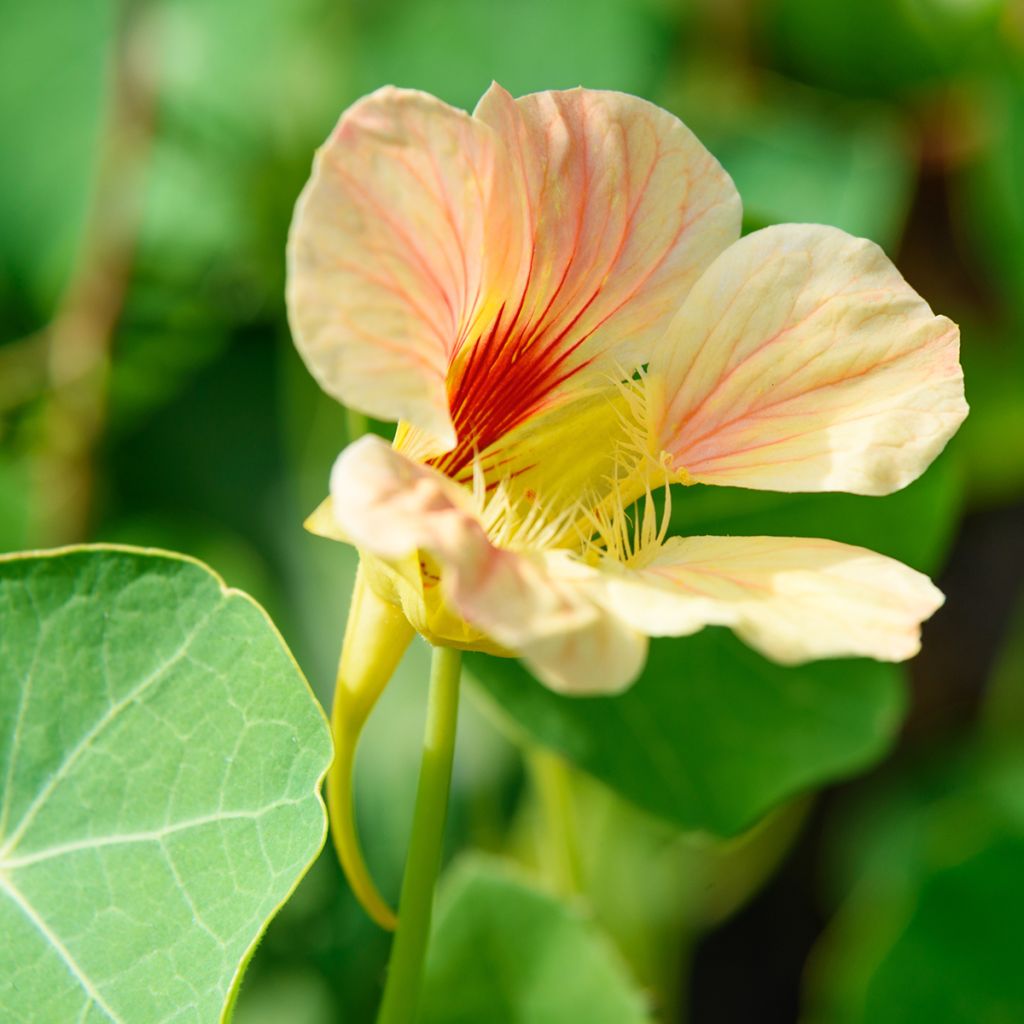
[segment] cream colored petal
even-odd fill
[[[297,205],[289,237],[287,294],[290,320],[297,348],[323,389],[349,406],[386,420],[407,419],[431,434],[439,451],[455,443],[445,388],[450,357],[470,329],[506,257],[497,248],[508,233],[500,223],[507,189],[495,167],[494,133],[480,122],[426,94],[387,87],[363,99],[347,110],[315,159],[313,174]]]
[[[622,93],[581,89],[536,93],[516,100],[495,84],[481,100],[473,116],[493,127],[506,151],[517,184],[524,259],[509,305],[515,307],[515,330],[533,350],[548,353],[543,363],[552,380],[584,368],[589,375],[604,375],[645,362],[679,303],[708,264],[740,235],[741,205],[732,181],[708,151],[677,118],[647,101]]]
[[[423,93],[387,88],[349,109],[320,153],[295,215],[289,242],[288,308],[297,346],[322,387],[345,403],[384,419],[405,419],[423,432],[430,455],[458,448],[441,467],[451,476],[536,413],[572,395],[585,377],[603,381],[644,362],[672,312],[707,263],[739,235],[740,203],[730,179],[690,132],[670,114],[632,96],[582,90],[532,95],[517,101],[494,85],[471,118]]]
[[[846,491],[863,494],[887,494],[913,481],[939,453],[966,415],[957,325],[932,312],[875,244],[820,225],[781,225],[748,235],[720,256],[695,286],[667,332],[665,345],[650,367],[654,428],[675,469],[700,482],[789,491]]]
[[[438,570],[446,601],[471,625],[492,639],[496,645],[522,657],[542,681],[553,688],[575,692],[611,692],[630,684],[642,668],[647,640],[592,598],[598,591],[598,575],[563,551],[516,552],[493,546],[471,508],[466,492],[429,467],[412,463],[377,437],[366,436],[348,447],[338,458],[331,476],[332,509],[340,530],[364,551],[397,564],[414,551],[429,555]],[[460,632],[456,642],[463,643],[465,634]]]
[[[634,630],[613,614],[604,613],[583,627],[555,634],[538,636],[525,641],[519,648],[520,656],[536,677],[553,691],[572,696],[614,695],[627,689],[638,679],[646,661],[648,650],[648,638],[642,632]]]
[[[452,601],[466,617],[504,647],[520,656],[541,681],[556,691],[581,695],[619,692],[634,682],[642,669],[647,653],[647,637],[597,601],[603,584],[598,573],[574,559],[568,552],[559,550],[529,554],[492,549],[487,558],[463,562],[448,578],[448,591]]]
[[[826,657],[865,656],[885,661],[901,661],[916,655],[920,645],[920,625],[942,604],[943,596],[925,576],[896,561],[864,549],[825,540],[760,537],[695,537],[669,539],[652,559],[638,569],[604,564],[608,608],[629,624],[652,635],[688,635],[707,625],[728,625],[749,645],[776,661],[789,665]]]
[[[489,545],[483,530],[470,511],[470,494],[432,468],[409,461],[376,435],[368,434],[349,445],[339,456],[332,468],[330,483],[331,509],[339,531],[358,547],[386,559],[400,559],[422,548],[438,555],[465,553],[470,558],[483,545]]]

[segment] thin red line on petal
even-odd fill
[[[571,366],[566,365],[586,336],[563,348],[558,343],[561,336],[552,343],[542,344],[511,318],[506,318],[504,305],[491,327],[469,346],[465,360],[450,371],[448,389],[449,403],[458,441],[456,448],[432,461],[436,468],[454,477],[473,463],[473,459],[526,420],[543,409],[554,391],[588,364],[587,359]]]

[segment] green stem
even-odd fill
[[[353,777],[358,739],[369,714],[396,668],[413,635],[413,630],[399,609],[382,600],[367,583],[364,568],[360,563],[350,605],[333,701],[331,725],[335,748],[335,756],[326,778],[326,794],[331,833],[340,862],[356,897],[373,920],[386,930],[395,928],[395,916],[375,885],[362,853],[355,821]]]
[[[582,865],[570,771],[568,764],[562,756],[544,748],[530,747],[527,751],[527,760],[542,807],[540,845],[543,862],[559,895],[567,898],[580,895],[584,890]]]
[[[417,1009],[429,936],[435,885],[440,866],[456,731],[461,660],[461,651],[445,647],[435,647],[433,651],[429,700],[419,783],[400,901],[398,927],[392,946],[390,962],[377,1024],[413,1024]]]
[[[369,429],[369,421],[366,415],[349,407],[345,407],[345,413],[347,440],[350,443],[367,433]]]

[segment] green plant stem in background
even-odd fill
[[[569,765],[563,757],[545,748],[532,746],[527,752],[527,761],[541,806],[538,824],[541,864],[560,896],[567,897],[579,895],[583,890],[583,876],[570,769]]]
[[[369,421],[366,415],[349,407],[345,407],[345,420],[347,437],[348,443],[351,443],[368,432],[369,428]]]
[[[435,647],[433,651],[429,699],[422,760],[411,834],[399,906],[399,918],[377,1024],[412,1024],[415,1018],[422,982],[425,956],[429,937],[435,886],[440,865],[456,733],[461,662],[461,652],[453,648]]]

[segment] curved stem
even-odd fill
[[[456,732],[461,659],[461,653],[453,648],[435,647],[433,653],[429,701],[419,782],[400,903],[398,927],[393,944],[378,1024],[412,1024],[416,1014],[430,929],[435,886],[440,865]]]
[[[356,897],[373,920],[385,929],[394,929],[396,921],[394,913],[380,894],[366,865],[359,842],[355,819],[353,776],[358,739],[365,721],[401,658],[413,635],[413,630],[400,610],[379,598],[368,584],[361,564],[353,590],[332,706],[331,725],[335,755],[326,779],[326,799],[332,839],[341,865]]]
[[[334,737],[335,755],[326,780],[326,800],[332,838],[337,855],[353,893],[368,915],[383,929],[393,930],[397,922],[394,912],[379,891],[367,866],[362,852],[355,821],[353,772],[359,732],[347,728],[337,710],[340,704],[336,700],[332,714],[332,732]]]

